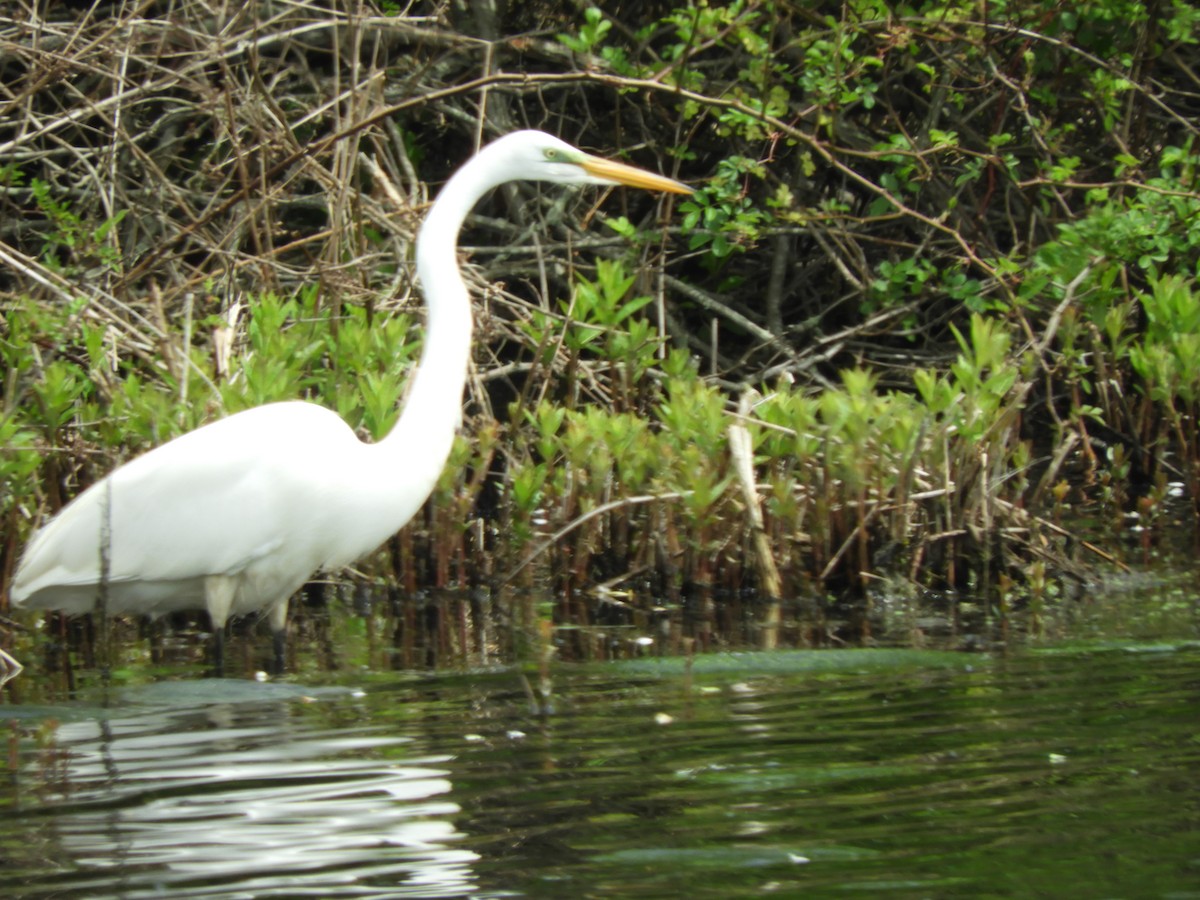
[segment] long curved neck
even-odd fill
[[[404,492],[406,501],[411,501],[414,488],[421,484],[426,488],[418,503],[423,502],[435,485],[451,449],[456,431],[461,421],[462,400],[472,343],[472,313],[469,295],[457,262],[457,237],[465,218],[482,195],[499,183],[480,154],[462,168],[446,183],[423,223],[417,238],[416,264],[427,307],[427,322],[422,352],[399,419],[393,430],[378,444],[384,466],[402,466],[404,471],[392,471],[382,480]]]

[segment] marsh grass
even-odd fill
[[[668,351],[631,322],[641,303],[620,263],[608,263],[605,290],[581,275],[577,290],[592,297],[566,317],[536,317],[539,345],[559,348],[538,374],[539,401],[513,400],[506,422],[472,415],[426,510],[381,551],[360,563],[357,576],[365,586],[400,585],[405,595],[452,590],[477,591],[487,598],[433,614],[434,629],[457,628],[456,646],[478,641],[479,614],[495,615],[512,634],[494,639],[518,655],[529,652],[546,622],[564,629],[565,652],[586,657],[606,655],[607,627],[659,632],[676,645],[702,622],[702,646],[721,645],[714,606],[741,607],[739,632],[762,641],[763,600],[783,600],[787,615],[772,627],[785,644],[810,644],[870,640],[882,622],[875,599],[893,592],[971,595],[1002,619],[1015,598],[1044,597],[1047,560],[1056,579],[1080,571],[1058,554],[1063,541],[1049,523],[1024,511],[1032,446],[1019,430],[1022,377],[1007,334],[995,320],[975,315],[947,372],[918,369],[908,390],[884,389],[867,369],[846,369],[839,384],[816,392],[783,381],[744,393],[739,406],[678,350]],[[299,395],[336,409],[368,440],[388,429],[420,341],[404,315],[371,324],[361,309],[334,317],[315,290],[284,300],[272,294],[249,300],[221,361],[193,347],[186,401],[175,383],[127,378],[108,396],[101,377],[65,346],[32,392],[39,401],[6,421],[29,449],[9,457],[7,472],[71,472],[58,483],[82,485],[141,443],[155,443],[190,425],[196,409],[233,409]],[[761,516],[752,516],[731,452],[731,430],[744,429],[752,447],[752,488]],[[34,483],[24,496],[9,492],[13,520],[30,504],[53,504]],[[778,589],[765,598],[757,561],[766,555],[778,572]],[[9,314],[10,333],[48,325],[18,308]],[[420,630],[421,602],[400,616],[400,631]],[[624,398],[611,406],[581,402],[583,392]],[[589,336],[568,342],[566,330]]]

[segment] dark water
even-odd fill
[[[9,741],[8,779],[0,793],[0,896],[11,898],[743,897],[747,896],[1032,897],[1200,897],[1200,646],[1186,645],[1071,653],[1029,653],[1010,659],[884,651],[754,654],[704,658],[686,675],[677,664],[646,662],[555,671],[555,714],[534,716],[519,677],[511,672],[376,679],[359,685],[317,687],[232,680],[164,682],[81,701],[0,707]]]

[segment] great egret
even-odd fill
[[[452,176],[429,211],[417,238],[416,263],[429,311],[423,349],[401,416],[391,432],[377,444],[364,444],[333,411],[305,401],[278,402],[247,410],[189,432],[127,463],[87,489],[35,534],[25,551],[11,587],[15,607],[81,614],[94,609],[102,577],[102,553],[106,554],[106,612],[156,615],[204,607],[211,618],[218,666],[227,618],[264,610],[275,634],[277,665],[282,663],[288,599],[316,570],[341,568],[384,542],[410,520],[430,494],[446,462],[458,424],[471,345],[472,307],[457,262],[457,235],[468,212],[487,191],[513,179],[570,184],[615,184],[676,193],[690,193],[690,188],[670,179],[585,153],[546,133],[525,129],[491,142]]]

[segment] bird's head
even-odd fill
[[[502,173],[500,180],[534,180],[567,184],[584,184],[625,185],[637,188],[690,195],[692,189],[672,179],[617,162],[588,154],[553,136],[536,130],[524,130],[511,133],[493,142],[483,149],[480,155],[494,156],[498,173]]]

